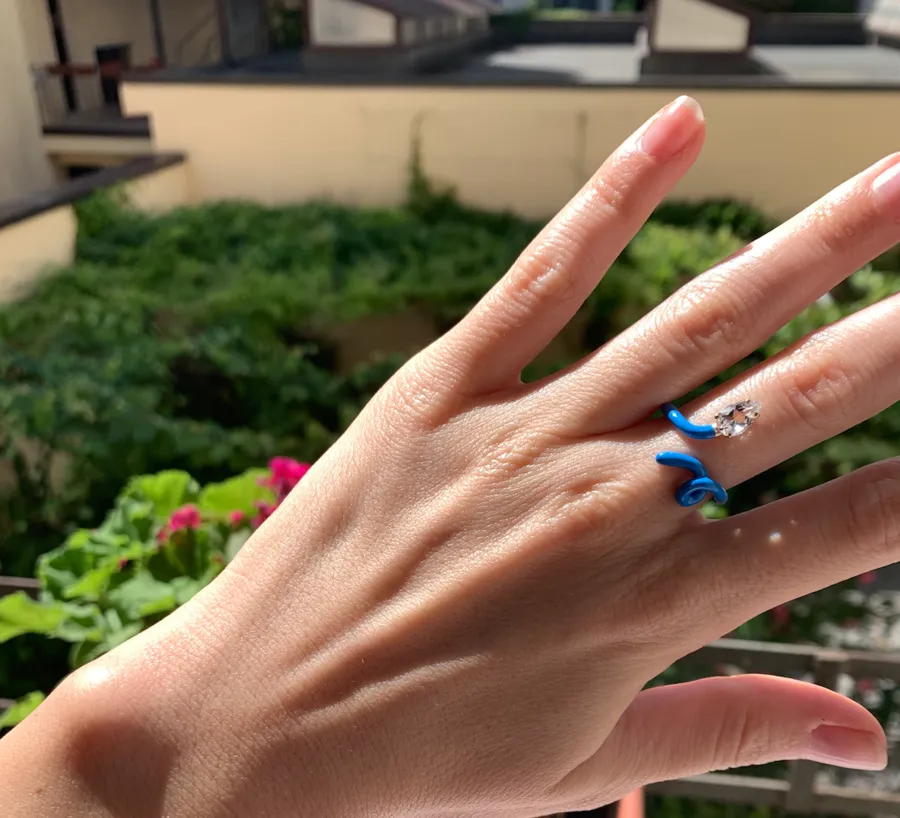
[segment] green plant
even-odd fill
[[[281,457],[271,460],[268,470],[255,469],[223,482],[202,487],[186,472],[172,470],[131,479],[100,526],[76,531],[61,546],[40,557],[37,572],[42,588],[37,602],[21,592],[0,599],[0,644],[30,633],[70,643],[69,663],[72,670],[111,650],[180,606],[215,578],[234,557],[256,527],[264,521],[306,473],[309,465]],[[6,724],[26,715],[41,700],[31,693],[19,707],[4,716]]]
[[[292,7],[282,1],[271,4],[269,13],[270,25],[271,47],[276,51],[298,51],[305,43],[305,9]]]

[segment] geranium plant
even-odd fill
[[[0,599],[0,643],[30,633],[71,642],[70,665],[74,669],[100,656],[166,616],[211,582],[307,472],[310,465],[280,456],[271,460],[268,469],[254,469],[226,481],[201,487],[188,473],[174,470],[132,478],[99,528],[77,530],[58,548],[40,557],[36,574],[42,587],[37,601],[20,592]],[[41,702],[41,695],[31,694],[5,714],[2,727],[21,720]]]

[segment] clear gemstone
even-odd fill
[[[714,426],[718,435],[730,437],[739,435],[746,431],[758,417],[760,412],[760,403],[756,401],[746,400],[726,407],[716,415]]]

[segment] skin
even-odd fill
[[[777,604],[900,559],[900,461],[888,460],[812,490],[723,521],[706,522],[671,497],[686,474],[655,464],[658,450],[694,452],[727,488],[891,405],[900,394],[900,301],[893,297],[826,329],[684,409],[695,422],[708,422],[721,405],[752,396],[764,405],[759,421],[742,438],[686,441],[666,421],[646,419],[661,402],[676,398],[749,352],[797,312],[900,237],[900,184],[874,180],[900,163],[900,153],[882,160],[770,234],[697,278],[628,330],[576,365],[536,384],[522,385],[519,373],[566,324],[649,213],[691,165],[701,150],[705,127],[695,102],[682,99],[666,107],[625,142],[464,320],[414,358],[386,385],[216,582],[163,622],[70,676],[38,711],[0,743],[0,813],[9,816],[416,816],[538,816],[606,804],[649,782],[778,759],[808,758],[876,770],[885,765],[885,735],[870,713],[837,693],[791,680],[749,674],[641,691],[647,681],[678,659]]]

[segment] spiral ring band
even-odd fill
[[[706,440],[721,436],[731,437],[743,434],[759,416],[760,404],[752,400],[745,400],[729,406],[718,413],[713,424],[699,425],[690,422],[673,403],[665,403],[661,408],[664,416],[681,432],[691,439]],[[710,477],[704,465],[695,456],[674,452],[661,452],[656,455],[656,461],[661,465],[688,470],[693,476],[676,489],[675,498],[679,505],[686,507],[697,505],[710,497],[719,505],[727,501],[727,493],[723,486]]]

